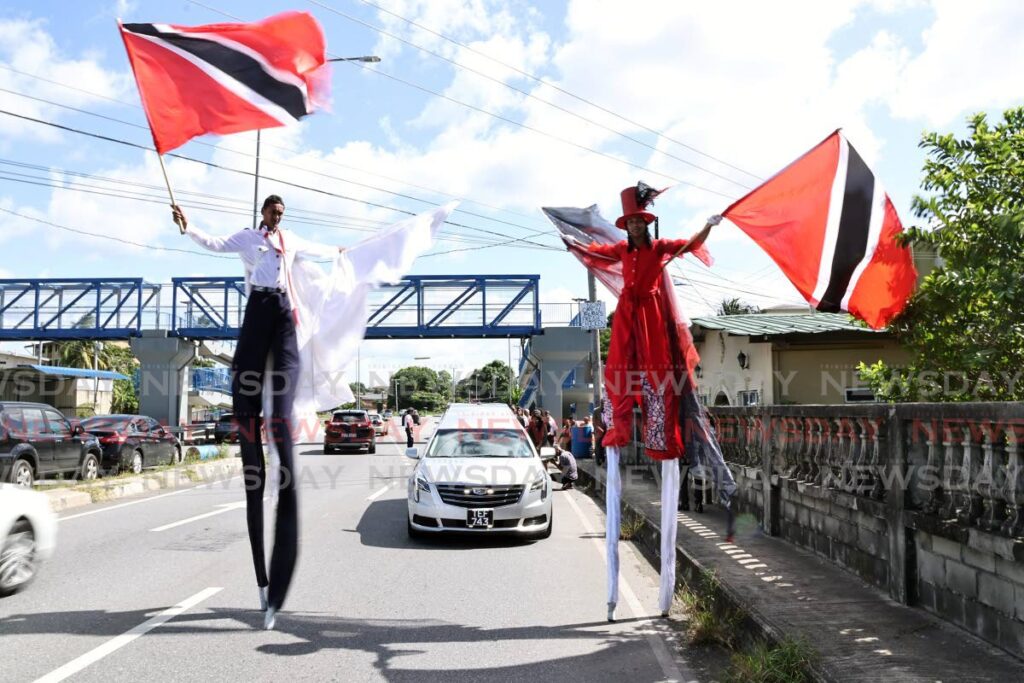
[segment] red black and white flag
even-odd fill
[[[224,134],[287,125],[314,111],[326,96],[325,41],[320,25],[309,13],[288,11],[251,24],[215,24],[192,27],[153,23],[118,24],[159,154],[175,149],[194,137],[208,133]]]
[[[766,251],[811,305],[818,310],[830,312],[848,311],[875,329],[882,328],[904,308],[918,278],[910,249],[898,244],[895,238],[903,229],[892,202],[869,167],[840,131],[836,132],[722,213]]]

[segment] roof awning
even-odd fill
[[[31,369],[45,375],[72,378],[108,379],[117,380],[128,380],[130,378],[120,373],[109,371],[55,366],[35,365],[19,366],[17,367]]]

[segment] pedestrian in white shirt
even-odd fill
[[[261,224],[258,230],[245,229],[223,238],[211,236],[188,222],[180,207],[172,206],[174,217],[197,244],[210,251],[239,253],[244,265],[248,299],[232,364],[232,399],[245,475],[248,529],[261,604],[265,612],[265,628],[273,629],[277,612],[282,607],[293,575],[298,547],[298,512],[291,423],[293,405],[300,367],[296,333],[298,314],[292,298],[292,267],[295,259],[334,259],[343,248],[312,243],[280,227],[286,207],[280,196],[270,194],[263,203]],[[267,431],[275,446],[281,466],[273,549],[268,577],[264,553],[263,498],[267,475],[260,433],[260,418],[265,380],[272,393],[272,410]]]
[[[415,424],[413,414],[411,409],[407,410],[403,419],[403,422],[407,438],[407,448],[412,448],[414,444],[414,440],[413,436]]]

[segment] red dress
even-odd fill
[[[683,441],[679,423],[679,400],[686,380],[698,360],[687,330],[679,325],[674,292],[665,289],[672,286],[664,268],[688,243],[682,239],[655,239],[650,246],[642,246],[629,250],[627,241],[610,244],[589,244],[586,253],[621,262],[622,288],[614,314],[609,352],[605,372],[606,392],[612,407],[612,423],[603,440],[604,446],[622,446],[632,442],[633,406],[638,403],[642,408],[644,441],[647,455],[657,460],[682,458],[684,454]]]

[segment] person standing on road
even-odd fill
[[[596,406],[593,415],[593,439],[594,455],[595,461],[598,466],[603,466],[605,461],[605,448],[602,442],[606,430],[601,408],[601,406]]]
[[[558,430],[558,423],[548,410],[544,410],[542,414],[546,427],[546,439],[545,444],[548,446],[554,446],[555,441]]]
[[[414,442],[414,431],[415,423],[412,410],[411,409],[407,409],[403,418],[403,424],[405,429],[407,440],[407,448],[413,448]]]
[[[535,409],[532,412],[530,421],[527,430],[534,445],[538,450],[545,445],[548,428],[539,410]]]

